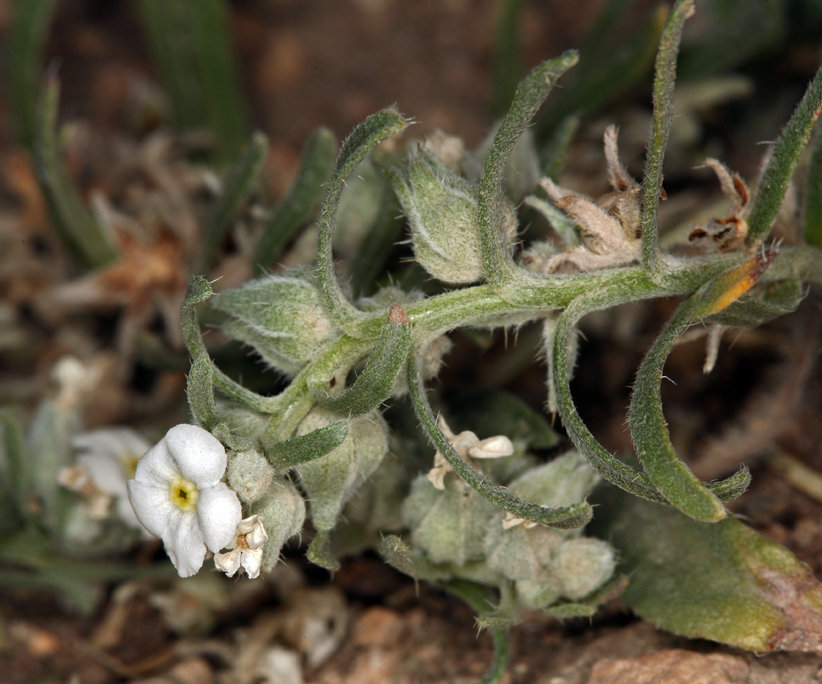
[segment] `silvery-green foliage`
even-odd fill
[[[449,563],[459,566],[483,558],[483,540],[488,522],[498,510],[487,500],[453,474],[445,478],[445,489],[437,490],[425,476],[420,476],[413,482],[410,493],[403,505],[402,512],[403,521],[410,530],[413,544],[424,552],[430,560],[436,563]]]
[[[238,495],[243,503],[252,504],[262,498],[271,487],[275,479],[276,471],[266,458],[256,449],[250,449],[244,451],[229,453],[226,478],[228,484]]]
[[[300,466],[298,470],[301,483],[309,502],[312,522],[318,531],[332,530],[337,524],[339,515],[344,505],[379,465],[388,450],[388,428],[380,414],[372,413],[351,421],[349,434],[340,446],[329,454]],[[304,418],[297,431],[297,435],[304,435],[344,419],[339,413],[317,406]]]
[[[323,306],[322,299],[314,278],[308,269],[290,271],[282,275],[269,275],[236,288],[222,292],[215,300],[215,306],[232,317],[221,326],[226,334],[250,345],[273,367],[292,376],[314,358],[325,343],[336,335],[336,331]]]
[[[547,463],[530,469],[508,484],[509,488],[525,500],[553,507],[570,505],[587,497],[601,479],[578,451],[573,450]]]
[[[303,497],[288,477],[277,477],[272,480],[265,495],[254,502],[250,509],[251,514],[261,515],[268,538],[264,546],[262,568],[264,572],[269,572],[278,561],[282,547],[291,538],[301,533],[306,515],[306,505]]]
[[[483,276],[475,187],[449,169],[441,160],[425,147],[420,147],[407,161],[402,171],[393,178],[394,186],[411,229],[415,258],[431,275],[447,283],[464,284],[480,281]]]

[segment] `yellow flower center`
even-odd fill
[[[126,473],[126,479],[132,479],[135,477],[137,465],[141,459],[141,455],[130,453],[123,457],[123,467]]]
[[[170,490],[170,498],[173,503],[185,511],[195,510],[199,496],[199,491],[194,483],[186,479],[179,474],[176,478],[171,481]]]

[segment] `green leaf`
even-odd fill
[[[245,150],[241,153],[227,173],[224,179],[222,193],[213,209],[212,215],[205,228],[204,240],[200,257],[200,269],[206,271],[211,263],[227,231],[236,219],[243,203],[258,181],[269,147],[268,139],[262,132],[254,132]]]
[[[300,227],[308,222],[323,194],[323,185],[331,175],[337,151],[336,139],[329,129],[322,127],[313,132],[303,147],[301,165],[293,184],[288,194],[274,211],[265,228],[254,253],[255,274],[259,276],[264,274],[269,266],[279,257],[284,247]]]
[[[322,289],[327,308],[338,326],[352,334],[354,325],[361,315],[345,297],[336,278],[332,249],[332,240],[336,222],[336,213],[346,178],[365,157],[372,148],[405,129],[410,122],[394,110],[387,109],[370,116],[358,125],[343,143],[323,199],[318,238],[318,265]]]
[[[312,541],[306,554],[306,556],[310,562],[333,573],[339,570],[341,566],[339,561],[333,553],[331,547],[330,535],[328,531],[318,531]]]
[[[338,421],[303,435],[278,443],[263,443],[263,450],[266,457],[278,471],[286,471],[299,465],[328,455],[340,446],[349,435],[349,423],[345,421]]]
[[[818,652],[822,646],[822,587],[805,566],[786,549],[766,539],[733,517],[711,524],[696,521],[672,509],[655,505],[608,487],[597,493],[598,514],[589,531],[610,541],[621,553],[621,571],[630,576],[630,583],[623,595],[624,600],[642,617],[659,627],[692,638],[704,638],[759,652],[782,650],[807,650]]]
[[[560,77],[578,61],[576,52],[571,51],[558,58],[544,62],[531,71],[518,85],[510,110],[497,131],[483,169],[478,192],[478,215],[480,230],[482,259],[485,276],[491,285],[500,285],[510,278],[516,267],[505,243],[500,223],[499,197],[506,168],[517,142]]]
[[[520,0],[498,0],[496,8],[495,25],[495,43],[494,47],[491,114],[492,119],[498,119],[505,114],[513,99],[520,76],[521,50],[521,5]]]
[[[202,276],[196,275],[190,278],[186,297],[181,307],[181,325],[184,341],[191,357],[196,359],[207,352],[201,333],[196,309],[196,305],[209,299],[214,294],[210,282]],[[209,361],[212,367],[214,385],[226,395],[256,410],[266,413],[270,412],[277,407],[276,398],[263,397],[247,389],[227,376]]]
[[[57,108],[59,99],[59,86],[56,78],[48,78],[40,98],[36,136],[33,149],[36,172],[47,203],[51,219],[61,239],[82,266],[91,269],[107,265],[118,257],[118,253],[100,226],[83,203],[77,190],[69,178],[61,160],[56,129]]]
[[[427,398],[421,371],[421,358],[417,357],[408,361],[408,382],[411,398],[421,426],[438,451],[442,454],[460,477],[481,495],[503,510],[508,511],[519,517],[552,527],[563,529],[574,529],[585,526],[592,518],[592,510],[587,501],[565,507],[550,508],[531,503],[515,495],[506,488],[489,482],[457,453],[439,428]]]
[[[354,417],[366,414],[379,406],[392,395],[398,377],[408,358],[411,347],[412,326],[402,307],[398,305],[393,305],[378,341],[364,369],[353,384],[339,395],[330,397],[317,392],[314,397],[318,403],[334,411]]]
[[[747,218],[748,225],[747,244],[754,245],[766,238],[775,222],[800,156],[808,142],[812,131],[822,111],[822,67],[809,85],[802,99],[772,149],[770,157],[757,185]]]
[[[397,535],[386,535],[380,540],[379,552],[386,562],[399,571],[417,580],[423,579],[428,581],[445,580],[451,576],[451,572],[446,568],[430,561],[422,554],[412,554],[412,549]]]
[[[184,131],[206,128],[214,135],[216,156],[219,163],[228,164],[235,158],[248,137],[247,116],[237,77],[227,29],[230,25],[224,0],[199,0],[195,3],[158,0],[140,0],[140,7],[143,24],[154,59],[170,97],[176,126]]]
[[[595,291],[588,295],[581,296],[571,302],[559,318],[556,325],[552,354],[553,360],[551,365],[558,410],[567,433],[580,453],[584,455],[590,464],[604,479],[633,494],[657,502],[665,502],[648,477],[618,460],[599,444],[580,417],[573,402],[570,389],[570,381],[567,357],[569,352],[569,337],[578,321],[586,314],[599,309],[606,308],[613,303],[614,294],[606,291]]]
[[[541,139],[552,135],[570,118],[579,117],[598,110],[617,95],[632,86],[650,71],[665,18],[665,6],[657,7],[648,17],[637,23],[630,35],[625,41],[615,45],[607,39],[614,33],[614,25],[623,17],[628,16],[630,21],[634,15],[633,8],[624,8],[625,0],[612,0],[607,7],[580,49],[580,62],[565,88],[552,99],[552,105],[536,120]]]
[[[513,441],[522,441],[528,448],[539,449],[546,449],[556,446],[561,439],[551,427],[544,414],[536,411],[515,395],[496,389],[484,388],[457,396],[452,403],[454,408],[448,412],[455,417],[456,424],[483,436],[498,435],[506,435]]]
[[[650,270],[652,277],[661,273],[662,269],[659,236],[658,210],[660,193],[662,189],[662,164],[673,117],[677,57],[684,23],[694,13],[694,0],[677,0],[670,13],[662,33],[656,60],[653,93],[653,114],[652,127],[645,167],[642,227],[642,265]]]
[[[210,431],[219,423],[213,389],[213,366],[207,352],[203,351],[192,363],[187,380],[187,394],[191,413],[200,425],[205,429]]]
[[[695,305],[687,299],[665,327],[645,356],[637,374],[629,412],[630,427],[637,454],[651,482],[670,504],[690,516],[700,520],[712,522],[723,519],[726,513],[721,501],[695,477],[688,467],[679,459],[671,443],[661,403],[660,389],[664,365],[676,339],[693,320],[691,314]]]
[[[8,94],[19,137],[25,146],[31,150],[37,137],[37,116],[36,107],[39,83],[43,66],[45,42],[57,2],[53,0],[31,0],[14,3],[12,20],[7,44]]]
[[[355,296],[361,296],[370,292],[403,228],[404,224],[401,214],[399,203],[383,168],[375,162],[380,183],[378,213],[350,264],[347,276]]]
[[[807,244],[817,247],[822,247],[822,136],[817,134],[814,140],[811,159],[809,164],[806,188],[805,206],[803,219],[804,223],[804,237]]]

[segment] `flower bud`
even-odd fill
[[[479,281],[483,276],[477,202],[475,188],[467,181],[454,173],[430,151],[422,148],[408,160],[404,178],[394,177],[394,187],[411,228],[413,245],[416,259],[433,276],[446,283],[463,284]]]
[[[253,503],[262,497],[272,485],[275,475],[275,469],[262,454],[255,449],[232,453],[229,457],[226,474],[227,483],[238,495],[243,502],[248,504]]]
[[[434,487],[425,475],[420,475],[414,482],[402,509],[403,521],[412,532],[412,540],[415,546],[423,550],[431,560],[437,563],[453,563],[460,566],[472,560],[480,560],[484,557],[483,540],[489,521],[497,511],[494,505],[457,477],[446,478],[443,490]]]
[[[532,579],[520,580],[515,583],[518,603],[525,608],[533,610],[538,610],[546,608],[557,602],[560,597],[560,592],[558,584],[554,578],[549,577],[542,579]]]
[[[301,532],[305,518],[306,512],[305,502],[302,496],[290,479],[282,478],[273,481],[266,495],[256,501],[251,508],[252,513],[260,516],[268,538],[263,547],[262,568],[264,572],[269,572],[279,560],[280,552],[287,540]]]
[[[274,368],[293,375],[316,356],[321,347],[336,334],[334,326],[324,309],[320,292],[308,270],[294,270],[285,275],[271,275],[221,293],[215,300],[215,307],[233,316],[221,326],[225,334],[250,345]]]
[[[561,507],[580,502],[589,494],[595,484],[599,481],[599,477],[577,451],[571,451],[548,463],[529,470],[508,485],[511,490],[524,499],[548,507]]]
[[[328,455],[300,465],[298,469],[301,481],[311,507],[312,522],[318,531],[329,531],[336,525],[340,512],[347,501],[380,464],[388,449],[388,428],[380,413],[371,413],[350,422],[350,431],[343,443]],[[304,418],[297,431],[297,437],[344,419],[339,413],[317,406]]]
[[[556,551],[552,568],[559,584],[562,596],[567,599],[578,600],[586,596],[606,582],[612,576],[616,563],[614,549],[604,540],[586,537],[580,537],[565,541]]]
[[[502,525],[503,516],[499,513],[489,525],[484,545],[488,566],[511,580],[531,580],[544,578],[552,562],[553,555],[563,542],[563,536],[555,530],[541,525],[530,527],[519,525],[506,529]]]

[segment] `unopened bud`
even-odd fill
[[[404,178],[394,177],[394,186],[411,228],[413,245],[416,259],[429,273],[443,282],[461,284],[476,282],[483,278],[478,209],[475,188],[467,181],[454,173],[428,149],[421,148],[408,160]]]
[[[308,270],[294,270],[285,275],[271,275],[222,293],[215,300],[216,307],[233,317],[221,326],[227,335],[251,345],[272,366],[288,374],[295,374],[316,356],[321,347],[334,336],[335,330],[322,305],[322,296]]]

